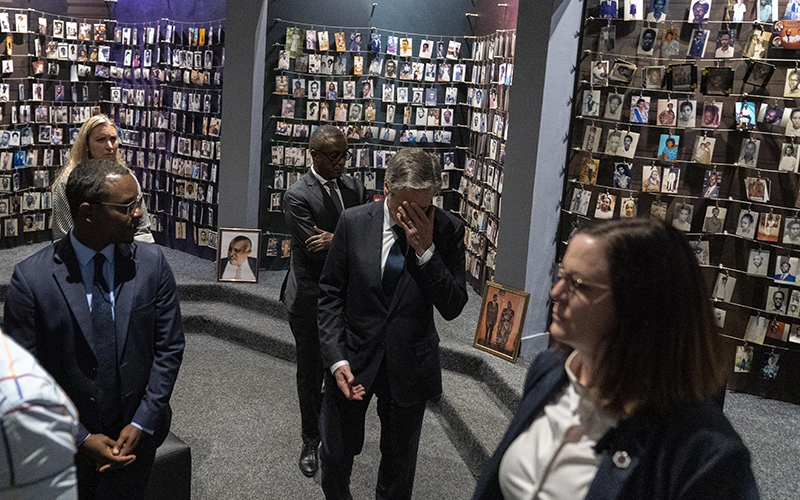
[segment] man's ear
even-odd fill
[[[93,204],[87,202],[83,202],[78,208],[75,218],[76,221],[81,220],[81,221],[92,222],[94,218],[94,209]]]

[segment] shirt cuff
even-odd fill
[[[147,433],[147,434],[152,436],[154,433],[154,431],[149,429],[144,428],[139,424],[135,422],[132,422],[131,425],[135,427],[141,431]]]
[[[432,257],[434,253],[435,249],[435,244],[432,243],[430,247],[424,252],[422,256],[417,256],[415,252],[415,254],[417,261],[418,266],[424,266]]]
[[[335,371],[340,367],[345,365],[349,366],[349,362],[346,360],[341,360],[331,365],[330,370],[332,374],[335,374]]]

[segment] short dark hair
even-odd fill
[[[331,125],[324,125],[317,128],[311,136],[309,143],[309,148],[313,150],[317,150],[329,142],[333,142],[340,139],[347,140],[344,134],[338,127]]]
[[[603,407],[615,414],[625,416],[634,412],[674,408],[710,398],[724,387],[727,371],[726,358],[721,339],[716,333],[714,317],[706,284],[693,251],[683,233],[659,220],[636,218],[602,222],[581,231],[585,235],[597,238],[608,262],[612,293],[617,324],[613,333],[600,345],[592,386]]]
[[[132,174],[130,170],[116,161],[107,159],[90,159],[76,166],[69,175],[66,186],[66,194],[71,214],[75,214],[82,203],[87,202],[101,202],[107,200],[108,190],[105,178],[110,175],[127,175]]]
[[[610,94],[608,98],[609,102],[613,101],[614,100],[619,101],[617,102],[622,103],[622,98],[619,94],[613,93],[611,94]]]

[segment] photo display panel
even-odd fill
[[[729,388],[795,403],[800,402],[800,393],[791,382],[800,370],[800,290],[797,286],[800,261],[800,144],[800,75],[796,35],[800,20],[791,9],[783,10],[769,2],[602,2],[585,3],[580,43],[559,234],[559,257],[564,253],[570,235],[593,220],[626,217],[656,217],[686,233],[706,278],[720,336],[724,337],[731,364]]]

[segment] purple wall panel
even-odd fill
[[[225,17],[226,0],[118,0],[115,7],[114,18],[124,23],[134,23],[155,21],[165,17],[175,21],[190,22],[198,22],[221,19]]]
[[[479,17],[470,19],[476,34],[479,36],[487,35],[498,30],[516,29],[517,23],[519,0],[506,0],[498,2],[497,0],[478,0],[473,8],[472,12],[477,13]],[[508,7],[500,7],[497,3],[505,3]]]

